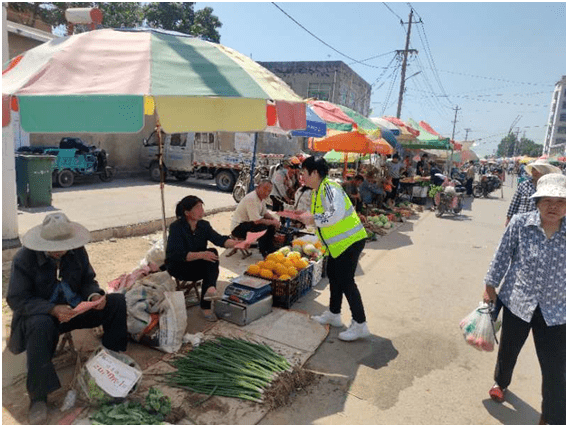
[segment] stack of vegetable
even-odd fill
[[[267,390],[279,373],[290,370],[291,366],[287,360],[266,345],[235,338],[218,337],[213,340],[207,341],[191,351],[185,356],[176,360],[173,364],[179,370],[168,375],[168,382],[173,386],[208,395],[215,395],[238,398],[258,402],[262,402],[264,391]]]
[[[123,402],[119,404],[113,403],[108,403],[104,405],[96,412],[89,417],[93,424],[111,425],[145,425],[164,424],[165,418],[172,411],[170,398],[166,396],[158,389],[151,387],[148,392],[144,405],[138,402]]]
[[[369,222],[380,227],[388,229],[392,227],[392,223],[386,215],[382,214],[381,214],[377,216],[368,216],[367,218],[368,222]]]

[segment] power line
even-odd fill
[[[477,78],[489,80],[500,81],[508,83],[512,83],[525,85],[542,86],[550,86],[554,87],[554,84],[546,83],[536,83],[516,81],[509,80],[505,79],[490,77],[474,75],[465,73],[445,70],[438,70],[438,71],[451,74],[460,75]]]
[[[343,53],[336,49],[314,34],[286,12],[274,2],[271,3],[277,8],[295,23],[313,37],[337,53],[355,62],[368,67],[374,68],[378,68],[380,67],[373,66],[360,61],[349,56]]]
[[[392,13],[402,22],[403,20],[400,16],[395,13],[388,5],[387,3],[383,2],[383,5]]]

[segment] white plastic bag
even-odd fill
[[[490,352],[494,350],[497,329],[493,323],[491,317],[492,306],[485,303],[480,303],[478,307],[467,316],[460,322],[460,327],[468,344],[481,351],[486,351]]]
[[[150,265],[152,263],[159,267],[164,264],[165,260],[165,252],[164,248],[163,239],[159,238],[148,251],[143,259],[140,261],[139,266],[141,267]]]
[[[82,368],[77,378],[77,383],[80,391],[83,396],[91,405],[96,406],[112,402],[119,402],[129,395],[135,392],[142,378],[142,370],[135,360],[123,353],[114,352],[101,346],[95,350]]]

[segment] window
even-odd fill
[[[561,121],[564,121],[565,123],[566,119],[566,113],[561,113],[559,117],[560,122]]]
[[[187,139],[187,135],[186,133],[180,134],[181,133],[171,134],[171,140],[170,145],[173,146],[185,147],[186,145]]]
[[[555,143],[556,145],[565,144],[566,142],[565,138],[556,138]]]
[[[314,98],[320,100],[331,101],[331,91],[332,85],[329,83],[309,83],[308,88],[308,95],[307,93],[308,98]]]
[[[566,126],[558,126],[557,131],[560,134],[566,134]]]
[[[209,144],[213,145],[215,141],[215,134],[213,133],[195,133],[195,140],[194,145],[205,145]]]

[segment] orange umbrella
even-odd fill
[[[374,139],[370,136],[356,131],[351,132],[340,133],[324,138],[312,139],[310,148],[315,151],[326,152],[333,150],[341,152],[347,152],[367,154],[372,153],[376,153],[385,155],[394,153],[394,150],[388,142],[381,138]]]

